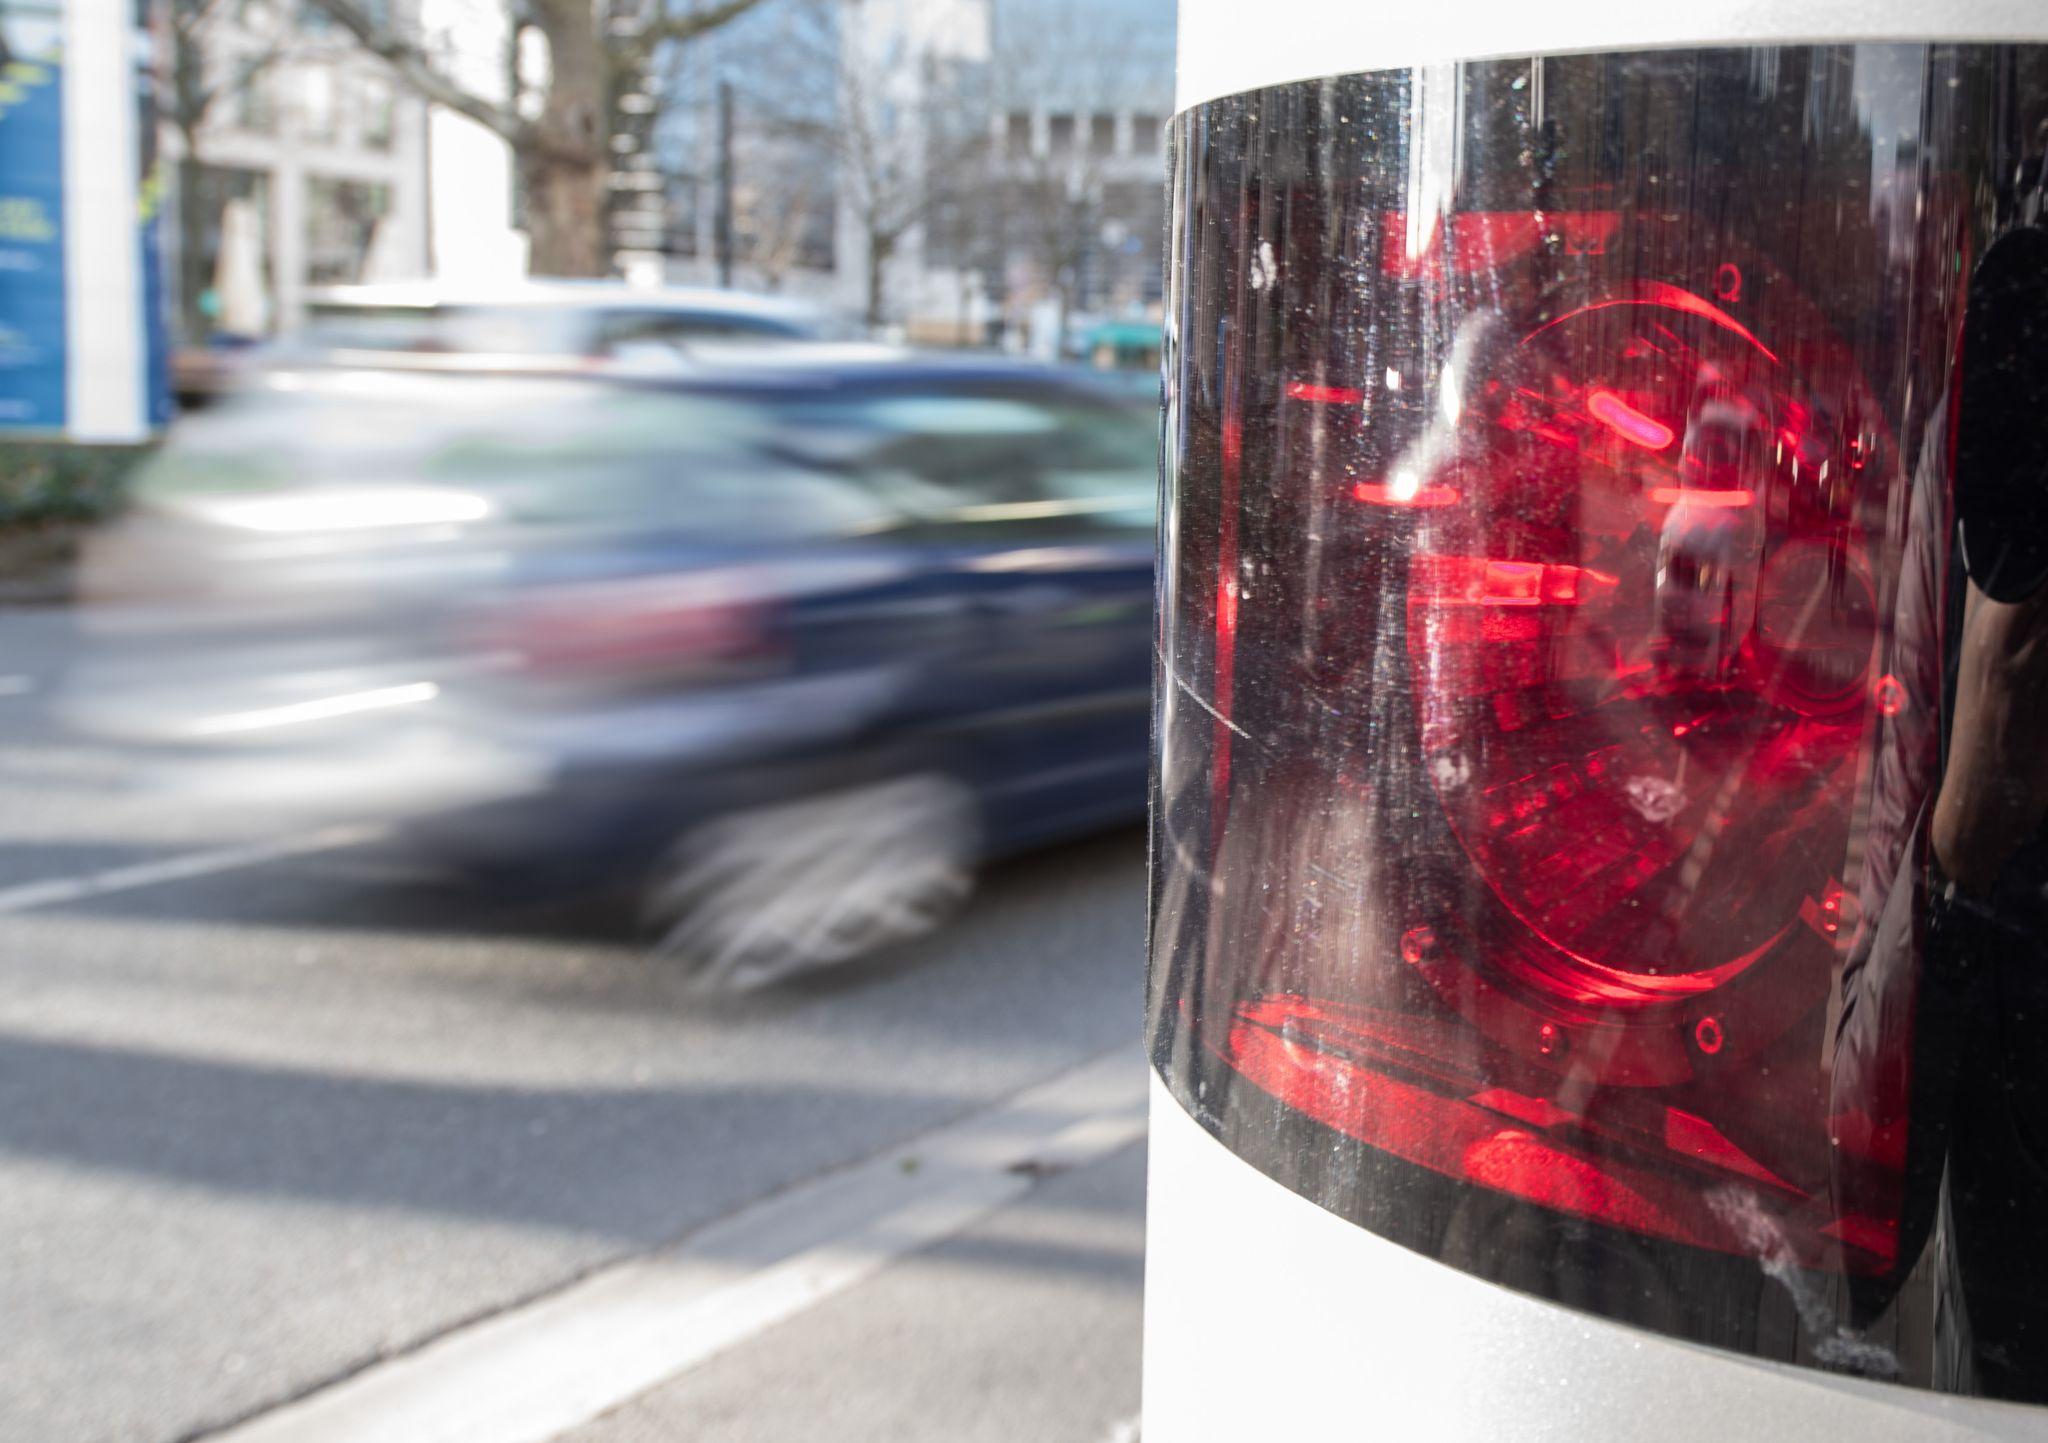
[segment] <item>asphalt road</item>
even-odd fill
[[[281,821],[214,814],[140,792],[119,756],[63,738],[43,709],[68,639],[62,612],[0,611],[0,1345],[0,1438],[169,1441],[206,1435],[402,1357],[475,1320],[520,1315],[573,1283],[970,1115],[1136,1039],[1140,1021],[1143,867],[1140,837],[1117,834],[1000,866],[957,925],[883,959],[748,1001],[705,1003],[637,951],[599,903],[497,894],[427,873],[376,841],[273,856]],[[1112,1438],[1134,1413],[1142,1144],[1025,1183],[965,1225],[752,1334],[588,1424],[578,1438]]]

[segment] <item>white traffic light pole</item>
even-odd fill
[[[142,181],[138,143],[137,44],[132,0],[64,0],[63,124],[66,308],[67,436],[79,441],[122,442],[141,440],[148,430],[145,288],[138,211]]]
[[[1146,1443],[1288,1439],[1409,1438],[1743,1440],[1851,1436],[1863,1443],[1941,1438],[2041,1436],[2041,1410],[1953,1397],[1747,1358],[1621,1325],[1480,1280],[1344,1221],[1257,1170],[1202,1127],[1153,1077],[1144,1396]],[[1433,67],[1464,59],[1718,45],[1871,42],[2048,40],[2048,4],[2041,0],[1701,0],[1675,5],[1557,0],[1478,0],[1445,4],[1332,3],[1328,0],[1180,0],[1178,109],[1263,87],[1369,70]]]

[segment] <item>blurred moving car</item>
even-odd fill
[[[633,287],[617,281],[548,280],[484,289],[453,288],[428,282],[319,288],[308,296],[305,325],[279,341],[262,345],[234,344],[186,349],[174,359],[174,385],[187,408],[206,403],[275,363],[454,370],[675,367],[698,345],[859,340],[857,327],[827,311],[783,298],[718,289]]]
[[[465,864],[576,876],[641,876],[650,921],[709,981],[749,986],[919,930],[960,896],[977,859],[1141,815],[1148,741],[1155,453],[1151,413],[1058,372],[998,361],[887,359],[813,347],[729,357],[715,372],[663,381],[289,369],[183,423],[140,479],[132,512],[95,540],[82,564],[90,643],[66,690],[74,724],[145,748],[169,783],[208,797],[311,815],[402,820],[422,845]]]
[[[434,353],[543,359],[602,358],[642,345],[682,345],[707,341],[852,340],[859,334],[850,325],[824,310],[784,298],[723,289],[631,286],[619,281],[541,280],[485,291],[451,290],[434,284],[346,286],[321,289],[310,295],[300,343],[311,351],[372,352],[387,361],[393,353]]]

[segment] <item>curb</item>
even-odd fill
[[[74,600],[74,562],[85,528],[59,525],[14,531],[0,530],[0,607],[60,606]]]

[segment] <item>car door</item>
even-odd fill
[[[993,846],[1014,846],[1142,812],[1148,725],[1155,469],[1152,430],[1143,412],[1055,383],[1015,380],[872,398],[866,411],[880,438],[867,460],[873,472],[918,490],[919,537],[935,551],[972,616],[974,645],[941,680],[939,725],[976,777]]]

